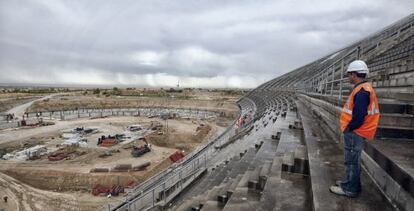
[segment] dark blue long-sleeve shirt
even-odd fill
[[[354,95],[354,105],[352,111],[352,118],[348,125],[348,130],[351,131],[357,129],[363,124],[365,117],[367,114],[368,107],[370,102],[370,96],[369,92],[366,91],[362,89]],[[364,83],[366,81],[356,84],[354,88],[362,83]]]

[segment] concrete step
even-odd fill
[[[367,170],[377,182],[377,183],[397,206],[401,210],[414,210],[414,154],[412,153],[414,150],[414,141],[405,139],[381,139],[366,143],[365,150],[364,150],[368,158],[363,160]]]
[[[256,191],[257,188],[259,183],[259,175],[262,168],[262,166],[257,166],[250,174],[247,182],[247,186],[250,192],[251,191]]]
[[[398,100],[383,99],[379,99],[379,103],[380,111],[381,114],[409,114],[413,115],[414,113],[414,104],[411,102],[406,102]]]
[[[215,202],[216,207],[218,205],[216,199],[218,194],[224,189],[228,189],[227,188],[231,182],[225,182],[217,186],[213,187],[208,193],[209,194],[203,194],[202,200],[199,203],[203,205],[202,207],[204,210],[204,204],[205,205],[207,201],[215,201],[216,203]],[[210,205],[211,207],[211,202]]]
[[[249,165],[248,165],[254,158],[256,154],[256,149],[252,148],[245,153],[240,161],[234,165],[233,166],[227,173],[227,177],[232,178],[234,178],[238,176],[236,175],[242,174],[247,170]]]
[[[215,195],[225,186],[226,186],[226,183],[224,183],[217,186],[215,186],[209,190],[204,194],[200,194],[199,196],[192,198],[194,199],[187,200],[190,201],[186,203],[186,206],[180,206],[180,207],[179,211],[181,209],[200,210],[203,209],[206,202],[214,198]]]
[[[201,187],[211,187],[216,185],[218,185],[214,182],[221,179],[216,179],[221,177],[221,175],[225,174],[226,168],[226,166],[229,166],[223,163],[215,167],[213,171],[213,167],[212,170],[211,168],[209,174],[204,177],[201,181],[193,186],[195,188],[188,190],[187,194],[188,193],[191,193],[191,195],[198,195],[205,192],[205,189]],[[237,162],[237,160],[233,158],[231,163]]]
[[[309,193],[310,187],[309,178],[303,175],[286,172],[282,172],[281,177],[273,176],[269,177],[264,190],[262,197],[260,201],[260,210],[276,210],[280,211],[287,210],[295,210],[299,211],[304,210],[312,210],[312,205],[311,198]]]
[[[218,211],[222,210],[221,206],[220,208],[217,201],[213,201],[209,200],[210,201],[206,201],[200,210],[205,211]]]
[[[273,160],[274,154],[277,148],[277,144],[274,140],[266,139],[263,144],[262,148],[257,154],[254,161],[250,163],[249,169],[243,176],[235,189],[226,205],[225,204],[224,210],[231,210],[248,209],[251,205],[252,202],[256,202],[260,200],[260,195],[257,191],[259,180],[260,173],[263,167],[265,161],[269,161]]]
[[[177,203],[179,204],[175,206],[180,206],[180,201],[189,197],[194,196],[205,195],[207,191],[210,191],[212,187],[220,185],[225,178],[235,178],[237,175],[242,174],[246,171],[248,167],[250,162],[255,158],[257,151],[253,146],[246,151],[243,151],[243,156],[237,155],[231,159],[227,164],[223,163],[217,166],[214,170],[210,170],[208,174],[202,178],[199,182],[195,183],[188,191],[184,192],[178,197],[174,200],[173,204]]]
[[[404,139],[413,139],[414,135],[414,128],[412,127],[405,127],[396,125],[396,126],[390,125],[392,126],[385,126],[381,125],[377,128],[376,135],[375,133],[376,138],[385,138]],[[414,118],[412,118],[411,121],[414,121]],[[403,119],[401,122],[403,123]]]
[[[282,172],[283,160],[289,158],[290,166],[295,166],[295,157],[304,159],[306,156],[306,148],[302,143],[303,136],[301,130],[284,129],[272,163],[267,181],[264,187],[260,201],[260,210],[307,210],[311,207],[309,191],[309,181],[308,177],[301,174],[294,174],[287,172]],[[296,168],[292,167],[292,171]]]
[[[232,186],[234,182],[234,180],[228,179],[223,184],[214,188],[213,187],[214,191],[209,192],[208,196],[206,197],[206,201],[203,205],[201,210],[221,210],[224,206],[227,201],[227,196],[226,191],[228,191],[231,185]],[[242,176],[238,177],[241,178],[241,177]],[[220,199],[220,200],[217,199],[221,198]]]
[[[270,170],[272,165],[272,161],[266,161],[263,165],[259,174],[259,180],[257,188],[260,191],[262,191],[264,188],[267,181],[267,179],[269,176]]]
[[[196,205],[196,204],[199,205],[203,198],[203,196],[201,195],[197,196],[196,196],[186,199],[181,203],[180,204],[170,208],[172,209],[170,210],[183,211],[188,211],[192,209],[192,207]]]
[[[189,189],[181,194],[174,200],[173,204],[181,201],[186,198],[203,194],[205,194],[209,187],[213,187],[219,184],[223,179],[229,170],[230,169],[238,164],[241,160],[241,159],[238,155],[229,160],[227,164],[224,162],[219,165],[215,167],[210,169],[205,176],[198,181],[193,184]],[[255,149],[248,153],[250,153],[254,154]]]
[[[306,146],[299,144],[297,144],[295,150],[286,152],[283,157],[282,170],[282,171],[302,174],[309,175],[309,164],[307,156],[306,147]]]
[[[249,210],[248,207],[251,210],[254,210],[254,206],[253,209],[252,209],[251,204],[255,202],[257,203],[260,199],[256,193],[253,193],[249,191],[247,186],[248,176],[251,172],[247,172],[246,174],[247,176],[243,178],[242,179],[239,183],[238,187],[236,187],[236,188],[230,199],[225,206],[223,210]]]
[[[226,206],[225,205],[231,197],[234,191],[241,179],[242,179],[243,175],[237,175],[237,177],[233,179],[233,180],[230,186],[229,186],[227,190],[224,190],[217,195],[217,201],[219,202],[219,206],[222,207]]]

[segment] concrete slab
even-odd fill
[[[384,139],[373,141],[366,145],[365,152],[385,171],[406,191],[414,198],[414,140]]]

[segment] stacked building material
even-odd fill
[[[145,168],[151,165],[151,162],[148,161],[143,163],[132,167],[131,171],[142,171],[147,169]]]
[[[109,169],[107,168],[94,168],[90,170],[90,173],[98,173],[105,172],[109,172]]]
[[[132,169],[132,165],[130,164],[118,164],[110,170],[112,171],[110,172],[127,172]]]

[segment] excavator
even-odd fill
[[[143,139],[142,140],[146,143],[142,146],[134,146],[132,152],[131,150],[131,155],[134,157],[139,157],[145,154],[146,153],[151,151],[151,145],[147,142],[145,138]]]

